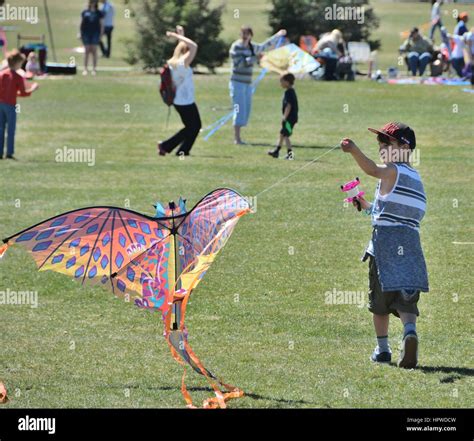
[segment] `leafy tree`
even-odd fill
[[[379,21],[373,10],[369,4],[369,0],[290,0],[271,0],[272,6],[269,15],[269,23],[274,32],[282,28],[287,30],[290,41],[298,42],[300,36],[309,34],[314,35],[318,38],[322,33],[329,32],[334,29],[339,29],[343,34],[345,41],[365,41],[369,43],[372,49],[376,49],[380,47],[380,40],[370,40],[371,31],[379,26]],[[334,7],[364,7],[363,22],[360,23],[356,20],[344,20],[333,16]],[[327,12],[330,8],[331,13]]]
[[[194,40],[199,46],[198,52],[193,64],[203,65],[212,70],[216,67],[222,65],[228,56],[228,43],[219,38],[222,29],[221,18],[224,5],[213,8],[209,6],[210,0],[142,0],[138,2],[127,1],[132,8],[138,33],[136,40],[125,41],[128,54],[125,60],[131,64],[141,62],[146,69],[155,69],[163,65],[167,59],[171,57],[176,42],[166,37],[166,31],[175,29],[176,25],[180,24],[184,27],[186,36]]]

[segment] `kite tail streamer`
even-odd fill
[[[0,382],[0,404],[4,404],[8,402],[9,401],[6,388],[2,382]]]
[[[201,362],[192,350],[187,342],[183,341],[187,352],[193,361],[199,368],[214,390],[216,397],[210,398],[204,401],[203,408],[226,408],[226,402],[232,399],[244,396],[244,392],[240,389],[234,386],[225,383],[210,375],[209,371],[203,366]],[[216,382],[228,390],[225,393],[220,390]]]
[[[202,363],[192,350],[187,342],[184,339],[184,348],[191,359],[199,369],[201,374],[206,377],[210,385],[214,389],[215,396],[204,400],[202,408],[214,409],[219,408],[223,409],[227,407],[225,403],[231,399],[243,397],[244,393],[241,389],[226,383],[216,378],[204,367]],[[187,408],[196,408],[188,391],[185,383],[186,371],[186,363],[181,358],[167,337],[168,344],[173,357],[178,363],[182,365],[184,369],[182,378],[181,391]],[[226,389],[226,392],[221,391],[216,382],[224,388]]]
[[[186,372],[186,366],[184,366],[184,369],[182,379],[181,391],[184,398],[187,404],[186,408],[196,408],[196,406],[194,406],[190,395],[188,391],[187,390],[185,382]]]
[[[226,115],[224,115],[213,123],[206,127],[207,128],[201,129],[202,132],[206,132],[214,128],[220,123],[228,116]]]
[[[8,242],[7,244],[6,242],[4,245],[0,247],[0,259],[2,258],[9,246]]]
[[[221,118],[218,122],[213,125],[215,125],[214,127],[204,138],[206,141],[216,132],[224,125],[233,117],[234,111],[231,111],[230,113]]]

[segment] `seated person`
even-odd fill
[[[332,32],[323,34],[317,44],[316,49],[317,52],[314,56],[323,60],[325,65],[325,71],[324,80],[337,80],[336,71],[337,61],[342,54],[337,46],[344,43],[341,31],[335,28]]]
[[[37,57],[36,53],[33,51],[28,54],[27,61],[25,69],[27,74],[27,77],[33,77],[33,76],[41,74],[40,66]]]
[[[413,76],[416,76],[418,71],[421,77],[424,73],[426,67],[432,58],[433,46],[431,41],[427,38],[422,36],[416,27],[411,30],[409,38],[399,47],[400,53],[407,53],[407,60],[409,68]]]

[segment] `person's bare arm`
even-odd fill
[[[30,94],[37,90],[39,88],[39,84],[37,83],[33,83],[30,88],[26,89],[26,93]]]
[[[397,173],[396,169],[392,166],[383,165],[379,165],[365,155],[357,146],[353,141],[345,137],[341,142],[341,147],[343,151],[347,153],[351,153],[353,157],[359,166],[364,172],[370,176],[378,178],[382,180],[392,180],[396,178]]]
[[[287,104],[284,110],[283,116],[283,120],[286,121],[291,111],[291,104]]]
[[[198,47],[197,43],[190,39],[184,36],[184,29],[180,26],[176,27],[177,32],[173,32],[167,31],[166,34],[169,37],[173,37],[183,42],[188,46],[189,50],[184,57],[184,62],[186,67],[190,66],[196,55]]]
[[[18,81],[17,86],[17,96],[23,97],[27,97],[39,87],[37,83],[32,83],[30,87],[26,89],[24,78],[20,77]]]

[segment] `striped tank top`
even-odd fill
[[[426,210],[426,198],[423,185],[418,171],[406,164],[394,164],[397,168],[397,178],[394,186],[391,192],[385,195],[380,195],[380,180],[376,190],[372,211],[372,226],[406,226],[418,230],[422,219]]]

